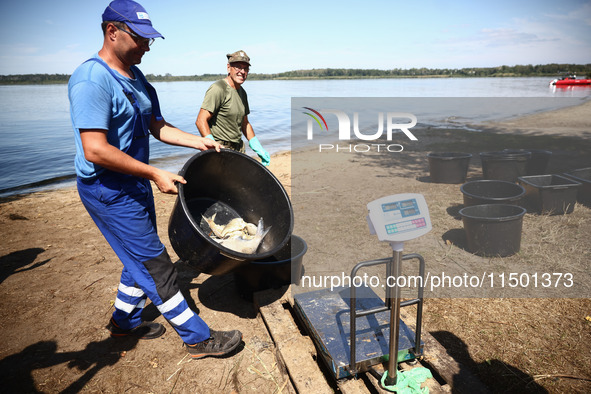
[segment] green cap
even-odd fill
[[[244,62],[248,64],[250,67],[250,58],[244,51],[240,50],[233,53],[229,54],[226,55],[228,59],[228,63],[240,62]]]

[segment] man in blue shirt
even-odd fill
[[[147,12],[140,4],[129,0],[116,0],[111,2],[102,15],[104,39],[102,49],[75,70],[68,84],[72,124],[75,130],[77,184],[80,197],[87,210],[123,264],[123,270],[112,317],[107,327],[113,336],[135,336],[146,340],[160,337],[166,329],[160,323],[142,322],[141,313],[148,297],[181,337],[192,357],[197,358],[227,354],[237,349],[243,335],[238,331],[214,331],[189,307],[178,286],[176,270],[157,233],[155,208],[150,179],[162,193],[177,193],[176,183],[187,183],[181,176],[149,165],[149,134],[168,144],[195,148],[200,150],[211,149],[221,150],[219,143],[180,130],[165,121],[161,114],[156,93],[137,67],[155,38],[164,37],[154,29]]]

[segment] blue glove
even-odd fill
[[[208,138],[214,141],[215,141],[215,139],[212,134],[209,134],[204,137],[207,138]]]
[[[264,149],[256,136],[249,140],[249,145],[252,150],[261,158],[262,162],[263,165],[268,166],[270,163],[270,156],[268,152]]]

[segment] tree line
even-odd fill
[[[438,77],[548,77],[564,76],[575,74],[591,78],[591,64],[580,65],[576,64],[548,64],[544,65],[525,65],[490,67],[476,67],[456,69],[411,68],[407,69],[396,68],[388,70],[370,69],[327,68],[306,70],[298,70],[272,74],[262,73],[253,73],[248,76],[250,80],[315,79],[351,79],[374,78],[415,78]],[[71,75],[67,74],[24,74],[20,75],[0,75],[0,85],[37,84],[50,84],[67,83]],[[170,74],[161,75],[147,74],[146,78],[152,82],[199,81],[213,81],[223,78],[226,74],[207,74],[187,76],[174,76]]]

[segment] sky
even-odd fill
[[[251,73],[276,73],[300,69],[329,68],[407,69],[415,67],[444,68],[488,67],[556,63],[591,64],[591,0],[565,0],[425,1],[370,0],[360,1],[258,1],[142,0],[154,26],[166,39],[157,39],[139,66],[145,74],[196,75],[226,73],[226,54],[241,49],[251,57]],[[0,3],[0,75],[40,73],[71,74],[77,66],[101,48],[103,39],[100,27],[102,13],[109,2],[94,0],[20,0]]]

